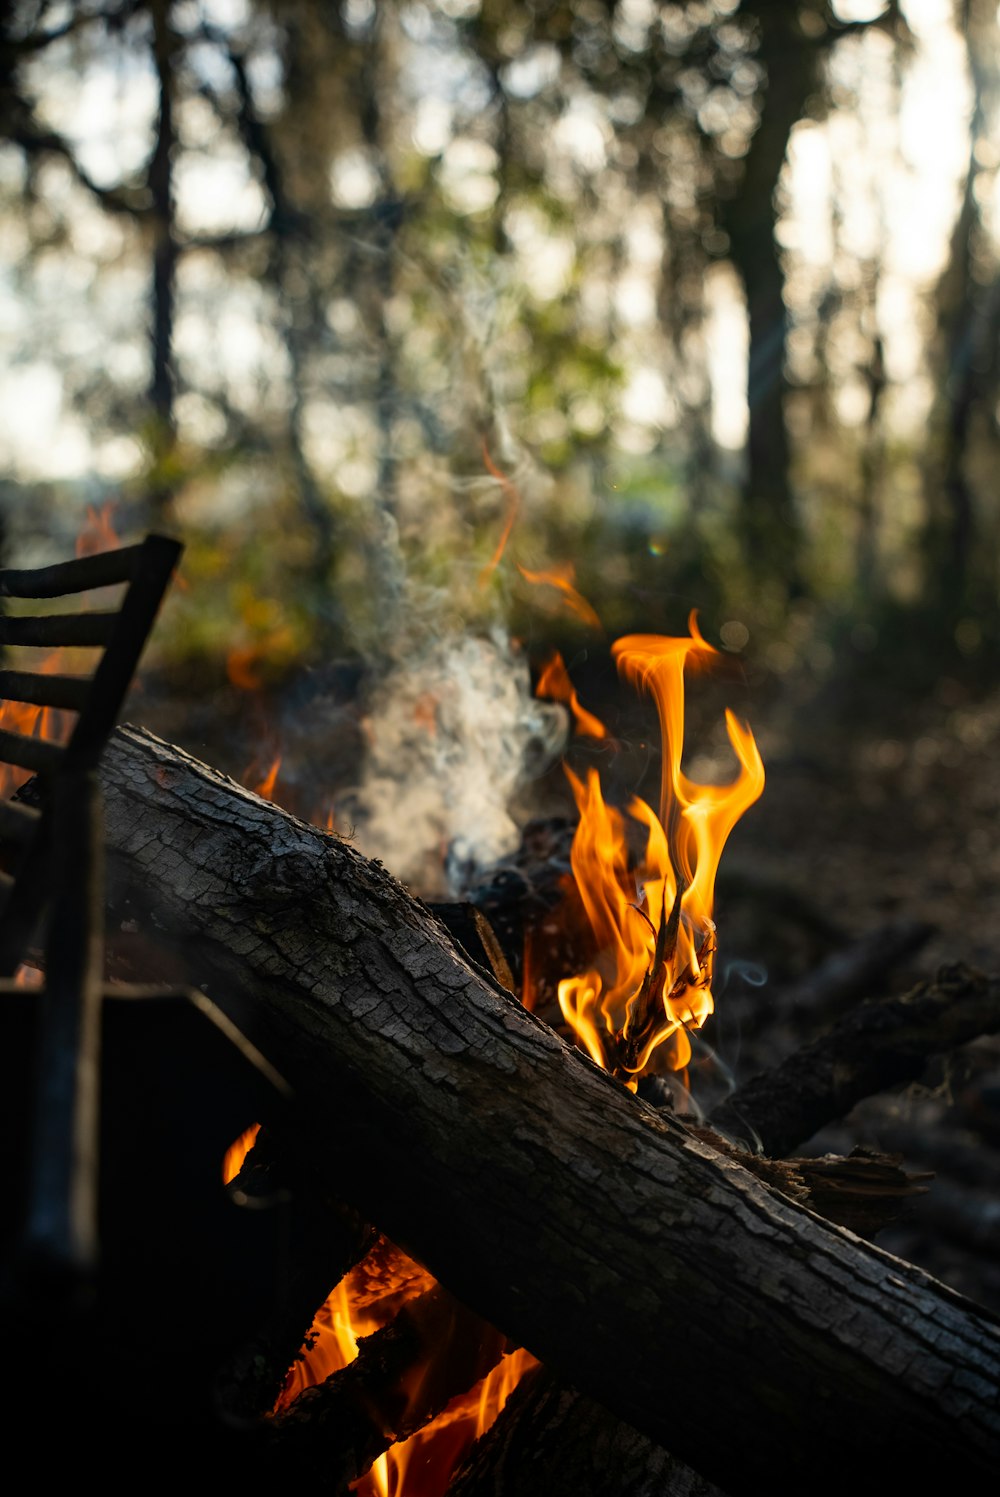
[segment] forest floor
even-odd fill
[[[851,941],[903,919],[923,921],[932,929],[922,945],[892,966],[867,997],[905,992],[946,964],[962,962],[992,975],[1000,971],[1000,689],[974,688],[938,670],[922,690],[904,689],[889,676],[840,686],[791,676],[746,693],[739,710],[749,717],[767,769],[764,795],[740,820],[723,857],[718,890],[717,1014],[704,1033],[722,1069],[737,1084],[814,1036],[817,1015],[788,1016],[770,1029],[765,1017],[776,996]],[[878,1243],[1000,1312],[1000,1039],[994,1036],[932,1061],[918,1080],[867,1102],[810,1142],[802,1152],[846,1152],[860,1144],[900,1155],[905,1169],[935,1172],[927,1194],[914,1199]],[[150,691],[134,703],[133,718],[247,784],[264,778],[271,747],[285,753],[276,799],[309,819],[357,774],[364,743],[352,670],[335,668],[320,685],[292,684],[277,702],[224,689],[195,701]],[[652,707],[614,698],[608,674],[596,672],[589,685],[607,693],[601,710],[620,742],[645,754],[621,754],[619,778],[643,760],[646,775],[658,771],[648,747]],[[528,809],[541,815],[571,811],[560,769],[555,769],[532,789]],[[739,1015],[754,1011],[752,1034],[741,1035]],[[723,754],[716,754],[720,779],[731,775]]]

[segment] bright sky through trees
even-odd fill
[[[789,265],[789,300],[802,312],[823,291],[833,254],[833,219],[838,219],[839,253],[881,260],[877,310],[894,390],[892,419],[911,428],[926,418],[931,392],[922,366],[921,300],[942,268],[967,165],[970,94],[964,50],[946,0],[907,0],[904,9],[917,43],[894,96],[892,43],[878,30],[847,38],[836,47],[830,68],[836,103],[826,120],[801,122],[793,134],[784,185],[786,204],[779,232]],[[137,441],[93,433],[64,397],[60,361],[49,353],[50,342],[70,343],[75,354],[114,361],[123,371],[141,364],[145,282],[123,231],[52,167],[43,181],[55,199],[74,193],[71,244],[51,251],[29,288],[12,282],[12,270],[27,247],[9,208],[3,225],[5,370],[0,379],[0,446],[7,470],[26,478],[123,478],[142,461]],[[123,48],[76,74],[46,53],[30,69],[41,114],[72,143],[94,182],[110,188],[141,166],[151,147],[157,87],[147,53]],[[266,199],[239,146],[220,137],[209,106],[195,97],[184,105],[185,154],[176,163],[177,225],[189,235],[254,230],[265,217]],[[622,397],[632,447],[676,416],[676,400],[656,352],[656,275],[661,253],[655,216],[633,213],[628,270],[614,293],[631,360]],[[460,58],[437,57],[437,67],[409,72],[416,89],[413,143],[428,156],[444,149],[443,180],[446,198],[458,214],[476,213],[496,197],[496,153],[482,141],[450,136],[453,92],[462,86]],[[198,304],[213,298],[212,274],[192,263],[176,334],[185,361],[218,365],[229,378],[283,357],[269,336],[258,293],[243,285],[214,319]],[[738,285],[723,264],[710,276],[708,339],[715,439],[737,449],[746,435],[745,314]],[[529,295],[543,303],[563,293],[573,266],[573,241],[522,215],[512,221],[513,251]],[[611,128],[591,101],[582,100],[563,114],[553,145],[594,173],[603,165]],[[334,159],[329,176],[332,199],[345,209],[366,207],[378,186],[367,154],[353,147]],[[323,435],[317,413],[311,423],[320,460],[353,462],[362,491],[372,472],[354,456],[359,431]],[[511,68],[511,86],[531,94],[553,64],[554,50],[540,50]],[[281,71],[258,52],[253,69],[256,97],[265,109],[277,103]],[[205,403],[192,399],[181,404],[180,421],[196,440],[211,441],[214,422]],[[239,26],[250,18],[242,0],[214,0],[201,9],[217,26]],[[837,397],[838,413],[848,423],[863,416],[864,401],[845,372]],[[113,265],[113,291],[95,299],[86,261],[93,256]],[[844,0],[836,7],[845,20],[871,18],[872,5]],[[9,146],[0,151],[0,173],[10,181],[18,165]],[[219,61],[204,47],[194,60],[210,77]],[[418,25],[410,44],[418,62],[427,56]],[[333,423],[353,420],[327,411]]]

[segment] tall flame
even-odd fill
[[[687,1066],[691,1053],[687,1030],[699,1028],[713,1010],[712,981],[715,949],[714,886],[722,850],[738,818],[760,797],[764,782],[763,765],[751,731],[726,711],[728,737],[739,764],[738,776],[728,785],[699,785],[681,769],[684,738],[684,681],[686,670],[710,668],[721,656],[702,638],[692,611],[687,638],[632,634],[617,640],[612,650],[621,675],[656,699],[662,737],[662,774],[658,815],[644,800],[634,796],[623,811],[605,803],[596,769],[581,779],[566,769],[580,816],[570,858],[574,880],[592,932],[597,956],[590,967],[559,982],[559,1002],[564,1018],[590,1056],[632,1086],[659,1046],[671,1042],[662,1057],[673,1070]],[[643,851],[632,852],[638,839]]]

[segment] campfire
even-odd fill
[[[557,990],[567,1035],[634,1091],[640,1075],[664,1067],[683,1076],[691,1052],[686,1031],[700,1027],[712,1010],[711,983],[716,940],[712,917],[714,877],[725,841],[740,814],[761,793],[763,772],[753,737],[730,716],[728,726],[740,773],[730,786],[697,786],[682,773],[685,670],[711,670],[719,655],[700,635],[693,615],[687,639],[626,637],[614,647],[622,674],[634,687],[651,691],[659,711],[666,750],[659,813],[635,796],[621,810],[605,802],[596,769],[583,781],[564,765],[580,813],[570,855],[572,872],[561,906],[546,923],[550,939],[554,921],[563,923],[562,948],[573,933],[581,951],[593,954],[596,965],[576,973],[553,971],[537,940],[533,960],[522,963],[521,1001],[528,1010],[537,1008],[539,978]],[[364,1493],[442,1494],[458,1461],[473,1440],[489,1430],[521,1376],[538,1363],[524,1348],[507,1349],[499,1336],[481,1354],[486,1374],[469,1389],[458,1389],[469,1354],[455,1338],[482,1339],[482,1326],[452,1313],[428,1319],[433,1340],[406,1370],[406,1388],[387,1388],[379,1417],[396,1438],[359,1484]],[[356,1360],[359,1341],[391,1326],[406,1305],[434,1302],[434,1278],[381,1236],[357,1266],[342,1278],[318,1310],[273,1407],[280,1418],[306,1388],[316,1387]],[[567,704],[576,734],[607,741],[607,729],[581,704],[560,656],[552,656],[538,677],[537,694]],[[279,799],[280,752],[261,779],[251,765],[247,783],[263,799]],[[227,1184],[237,1178],[258,1131],[254,1127],[228,1151],[223,1173]],[[248,650],[230,657],[230,681],[250,691],[260,688]],[[528,573],[529,581],[554,580],[569,591],[576,610],[594,618],[563,575]],[[428,1417],[443,1394],[427,1395],[443,1381],[458,1391]],[[433,726],[434,702],[424,696],[414,706]],[[493,960],[506,960],[494,941]]]
[[[694,1469],[732,1494],[750,1490],[772,1467],[780,1429],[782,1480],[833,1493],[890,1451],[898,1471],[977,1474],[996,1460],[1000,1434],[989,1381],[1000,1365],[998,1331],[987,1315],[865,1242],[922,1185],[887,1157],[805,1160],[790,1151],[816,1131],[816,1106],[835,1117],[878,1081],[905,1075],[934,1025],[976,1035],[1000,995],[972,973],[944,979],[829,1035],[808,1104],[790,1115],[795,1075],[729,1097],[725,1119],[704,1117],[686,1085],[693,1038],[714,1012],[716,878],[729,834],[765,787],[755,737],[730,711],[724,720],[735,771],[724,784],[699,784],[684,771],[685,689],[693,676],[724,664],[691,615],[685,637],[626,635],[611,650],[624,684],[656,709],[662,745],[658,802],[609,793],[596,767],[562,766],[576,811],[568,867],[544,913],[522,910],[518,951],[473,898],[425,902],[330,828],[328,810],[310,824],[282,810],[279,756],[245,788],[142,729],[119,728],[102,763],[108,854],[108,957],[123,976],[181,974],[221,1007],[291,1088],[214,1163],[227,1199],[280,1220],[280,1270],[264,1312],[234,1333],[210,1380],[227,1459],[380,1497],[459,1497],[479,1490],[530,1491],[518,1459],[572,1471],[566,1441],[594,1441],[590,1490],[613,1493],[622,1469],[641,1466],[664,1492],[685,1490]],[[611,745],[612,734],[582,700],[558,655],[538,673],[537,696],[564,706],[576,745]],[[847,1421],[851,1451],[817,1468],[815,1450],[835,1451]],[[253,690],[253,661],[243,659],[236,675]],[[860,1023],[869,1060],[853,1062]],[[192,1312],[214,1316],[211,1288]]]
[[[628,636],[617,641],[613,652],[624,678],[656,700],[663,740],[663,771],[658,813],[635,795],[620,809],[606,803],[596,768],[582,780],[564,763],[579,814],[571,851],[571,875],[562,906],[546,924],[551,937],[554,921],[573,926],[595,964],[575,973],[544,973],[555,985],[568,1034],[600,1065],[635,1091],[640,1076],[664,1067],[683,1076],[691,1053],[688,1031],[700,1028],[711,1013],[716,933],[712,917],[715,876],[725,842],[741,814],[762,793],[763,767],[751,732],[728,713],[727,726],[739,773],[729,786],[698,785],[683,774],[685,672],[712,670],[720,655],[702,638],[692,613],[688,637]],[[458,1460],[472,1441],[489,1430],[522,1375],[538,1363],[521,1347],[502,1358],[500,1338],[485,1358],[497,1363],[478,1384],[459,1393],[421,1427],[428,1408],[426,1385],[452,1357],[446,1319],[435,1326],[440,1339],[408,1373],[410,1384],[403,1407],[378,1411],[397,1436],[412,1426],[415,1432],[380,1456],[358,1490],[380,1497],[443,1495]],[[396,1247],[380,1238],[366,1257],[334,1289],[318,1312],[275,1405],[275,1414],[285,1413],[304,1389],[321,1383],[356,1359],[358,1341],[390,1326],[403,1307],[434,1289],[434,1280]],[[536,690],[568,704],[577,733],[606,741],[608,731],[580,702],[559,654],[547,661]],[[525,963],[521,1001],[534,1010],[544,957],[537,941],[533,961]],[[234,1179],[255,1136],[251,1132],[226,1160],[225,1177]],[[267,780],[252,787],[267,799],[273,797],[279,760],[274,761]],[[481,1336],[481,1327],[459,1322],[457,1334]],[[579,928],[580,911],[585,915],[585,935]]]

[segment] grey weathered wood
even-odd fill
[[[884,1469],[956,1485],[1000,1470],[1000,1323],[922,1272],[815,1218],[636,1098],[510,999],[488,974],[465,961],[418,900],[344,842],[298,821],[142,730],[120,729],[103,758],[112,904],[151,953],[170,953],[233,1015],[293,1085],[338,1192],[423,1264],[455,1295],[563,1376],[735,1496],[761,1486],[828,1494],[880,1489]]]

